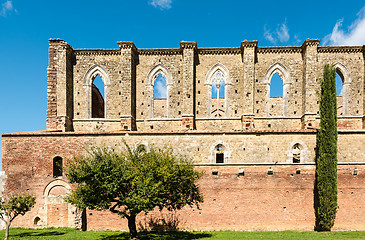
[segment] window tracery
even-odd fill
[[[213,118],[228,117],[228,86],[231,85],[230,80],[229,73],[225,66],[219,63],[211,68],[206,75],[206,79],[205,83],[208,87],[209,92],[208,107],[208,116]]]

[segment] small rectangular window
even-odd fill
[[[224,154],[222,153],[216,153],[216,163],[224,163]]]

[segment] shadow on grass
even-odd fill
[[[164,240],[162,239],[171,240],[186,240],[197,239],[208,238],[212,236],[211,234],[205,233],[201,233],[181,232],[140,232],[139,234],[138,232],[139,240]],[[125,232],[127,233],[124,233],[112,236],[107,236],[100,238],[103,240],[111,240],[118,239],[125,240],[129,239],[129,233]]]
[[[28,230],[27,232],[12,234],[10,230],[10,237],[20,237],[20,238],[24,237],[29,237],[46,236],[55,236],[64,235],[68,232],[64,231],[65,232],[58,230],[42,232],[37,231],[39,230],[31,231],[33,230]]]

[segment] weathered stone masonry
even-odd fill
[[[73,156],[84,153],[91,146],[106,146],[121,148],[123,139],[132,146],[143,145],[172,146],[177,153],[185,154],[197,161],[197,167],[206,172],[200,182],[205,199],[201,210],[187,208],[177,212],[181,228],[201,230],[225,229],[242,230],[280,230],[287,229],[310,230],[314,228],[313,187],[314,183],[316,130],[319,126],[318,101],[319,79],[322,75],[323,64],[334,64],[343,81],[343,95],[338,97],[338,120],[339,136],[338,151],[339,210],[334,229],[365,230],[364,210],[362,202],[365,194],[364,176],[365,164],[364,84],[365,80],[364,47],[321,47],[318,40],[306,40],[300,47],[258,47],[258,41],[243,41],[240,47],[230,48],[199,48],[195,42],[180,42],[180,48],[170,49],[139,49],[131,42],[118,42],[119,49],[74,49],[61,39],[51,39],[49,49],[48,86],[47,93],[47,130],[38,132],[2,134],[3,168],[7,176],[4,188],[4,196],[18,191],[34,193],[37,197],[37,205],[33,210],[17,220],[14,226],[33,227],[59,226],[81,227],[87,223],[87,229],[127,229],[126,222],[107,212],[86,211],[82,213],[61,199],[71,188],[64,175],[54,174],[54,159],[61,160],[64,166]],[[270,98],[271,78],[277,72],[283,81],[283,93],[281,97]],[[165,79],[166,98],[159,99],[154,97],[154,90],[160,77]],[[93,81],[98,75],[102,78],[104,85],[103,95],[94,89]],[[212,92],[213,88],[222,89],[223,98],[214,98]],[[98,118],[92,118],[94,109],[98,109]],[[146,216],[158,216],[157,212]],[[140,215],[141,222],[147,217]]]

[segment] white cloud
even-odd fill
[[[155,83],[155,87],[154,85],[155,91],[155,97],[158,98],[167,98],[167,87],[165,81],[160,80],[156,80]]]
[[[8,11],[9,12],[13,10],[13,8],[12,1],[8,0],[6,2],[2,4],[2,8],[0,12],[0,16],[4,16],[5,17]]]
[[[170,9],[171,7],[172,0],[151,0],[150,3],[150,4],[156,8],[160,8],[161,10]]]
[[[299,36],[295,34],[294,37],[296,43],[301,43],[302,41],[299,37]]]
[[[278,38],[279,38],[280,42],[287,42],[289,39],[290,38],[289,33],[288,27],[286,26],[286,22],[282,23],[284,24],[281,24],[280,28],[276,30]]]
[[[271,31],[271,30],[266,28],[266,25],[264,28],[264,35],[265,39],[269,41],[274,44],[276,44],[278,41],[282,43],[288,42],[290,38],[289,31],[289,30],[286,24],[286,19],[285,22],[281,24],[279,24],[275,30],[276,31]]]
[[[365,43],[365,6],[364,6],[357,15],[358,16],[356,20],[349,26],[347,31],[341,30],[343,19],[338,20],[333,29],[332,33],[327,35],[324,39],[323,41],[324,45],[364,45]]]
[[[275,44],[276,42],[276,40],[273,36],[273,35],[270,30],[266,29],[266,25],[264,28],[264,36],[266,40],[270,41],[270,42]]]

